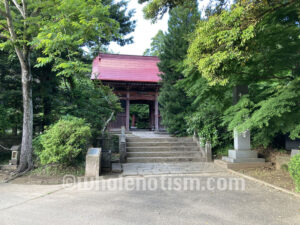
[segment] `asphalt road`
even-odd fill
[[[138,189],[136,184],[127,186],[127,190],[111,190],[115,187],[110,186],[110,190],[100,190],[104,183],[112,180],[104,180],[95,182],[84,188],[81,184],[67,188],[60,186],[19,185],[15,184],[0,184],[0,225],[27,225],[43,224],[41,225],[88,224],[114,225],[123,224],[137,224],[141,225],[154,224],[189,225],[193,224],[202,225],[206,224],[219,225],[285,225],[300,225],[300,202],[298,198],[251,181],[245,181],[245,190],[231,190],[217,187],[219,179],[223,182],[232,179],[232,175],[226,172],[212,172],[193,175],[193,178],[201,180],[201,190],[198,190],[199,186],[195,183],[184,190],[183,177],[190,177],[186,174],[182,177],[161,175],[144,178],[136,177],[112,179],[120,184],[119,189],[129,178],[133,183],[138,181],[147,182],[146,190]],[[208,185],[208,180],[214,181]],[[159,182],[155,187],[155,180]],[[177,183],[173,179],[178,178]],[[166,182],[173,184],[168,186]]]

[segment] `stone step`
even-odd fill
[[[195,157],[128,157],[127,160],[128,163],[156,163],[161,162],[159,163],[166,162],[164,163],[171,162],[205,162],[205,158]]]
[[[127,152],[156,152],[173,151],[199,151],[199,148],[197,147],[190,146],[188,147],[128,147],[126,148]]]
[[[193,142],[193,139],[190,137],[176,138],[178,137],[162,138],[147,138],[131,137],[126,137],[126,141],[129,143],[130,142],[169,142],[173,143],[184,142]]]
[[[121,163],[112,163],[112,173],[121,173],[123,171]]]
[[[200,152],[198,151],[167,151],[163,152],[128,152],[127,155],[129,157],[200,157],[202,156]]]
[[[193,142],[128,142],[127,145],[129,147],[153,147],[170,147],[168,146],[175,147],[180,147],[193,146],[197,147],[197,143]]]
[[[249,163],[252,162],[265,162],[265,159],[263,158],[237,158],[237,159],[229,157],[223,156],[222,159],[224,161],[234,163],[249,162]]]

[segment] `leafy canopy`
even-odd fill
[[[278,134],[289,134],[291,138],[300,137],[299,126],[300,122],[299,105],[300,94],[298,89],[300,72],[299,67],[300,33],[299,22],[299,1],[270,1],[269,4],[263,1],[256,4],[246,1],[241,1],[237,4],[233,5],[231,9],[223,11],[199,22],[196,29],[191,38],[187,58],[185,62],[186,68],[184,83],[188,94],[195,96],[194,105],[198,102],[199,108],[194,114],[204,120],[206,101],[212,106],[217,105],[224,105],[221,113],[216,117],[222,121],[222,126],[227,126],[230,131],[236,128],[240,131],[251,129],[254,143],[260,145],[268,146]],[[217,102],[212,96],[223,96],[224,100],[228,99],[226,93],[230,93],[234,85],[249,85],[249,95],[244,96],[237,105],[231,106],[222,102],[222,97]],[[218,86],[224,86],[225,90],[218,92]],[[205,98],[203,98],[201,93],[206,93]],[[212,92],[208,90],[217,90]]]

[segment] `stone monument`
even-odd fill
[[[21,145],[15,145],[11,147],[12,154],[11,155],[11,160],[9,162],[10,165],[17,165],[19,164],[20,156]]]
[[[100,175],[101,171],[101,152],[102,154],[101,148],[89,148],[86,157],[86,163],[85,176],[88,177],[97,177]]]
[[[223,157],[222,156],[222,160],[231,163],[248,163],[265,162],[265,159],[261,158],[258,158],[257,153],[257,152],[251,150],[250,133],[248,130],[240,133],[235,130],[234,131],[234,150],[229,150],[228,155],[229,156]],[[246,86],[237,86],[234,88],[233,97],[233,103],[236,104],[243,95],[248,93],[248,87]]]

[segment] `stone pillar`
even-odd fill
[[[234,149],[239,150],[249,150],[251,149],[250,136],[250,131],[248,131],[248,130],[241,133],[238,133],[237,130],[234,130]]]
[[[210,141],[206,141],[205,147],[206,159],[207,162],[211,162],[212,160],[212,148],[211,143]]]
[[[125,128],[123,125],[121,128],[121,135],[119,137],[119,145],[120,161],[121,163],[125,163],[126,161],[126,154],[127,156],[126,149],[126,141]]]
[[[233,133],[234,137],[234,150],[229,150],[229,151],[228,157],[222,157],[223,160],[228,162],[235,163],[239,163],[243,162],[247,163],[258,162],[265,162],[265,160],[257,157],[257,152],[251,150],[250,131],[247,130],[243,132],[239,132],[235,129]],[[243,95],[248,93],[248,87],[246,86],[236,86],[233,91],[233,103],[236,104]]]
[[[130,117],[129,119],[130,115],[130,96],[129,91],[127,91],[126,102],[126,130],[129,131],[130,123]]]
[[[86,157],[86,161],[85,176],[88,177],[98,177],[101,172],[101,157],[102,153],[101,148],[89,148]]]
[[[159,120],[158,116],[159,118],[158,103],[158,93],[156,93],[155,96],[155,131],[158,131],[159,129]]]

